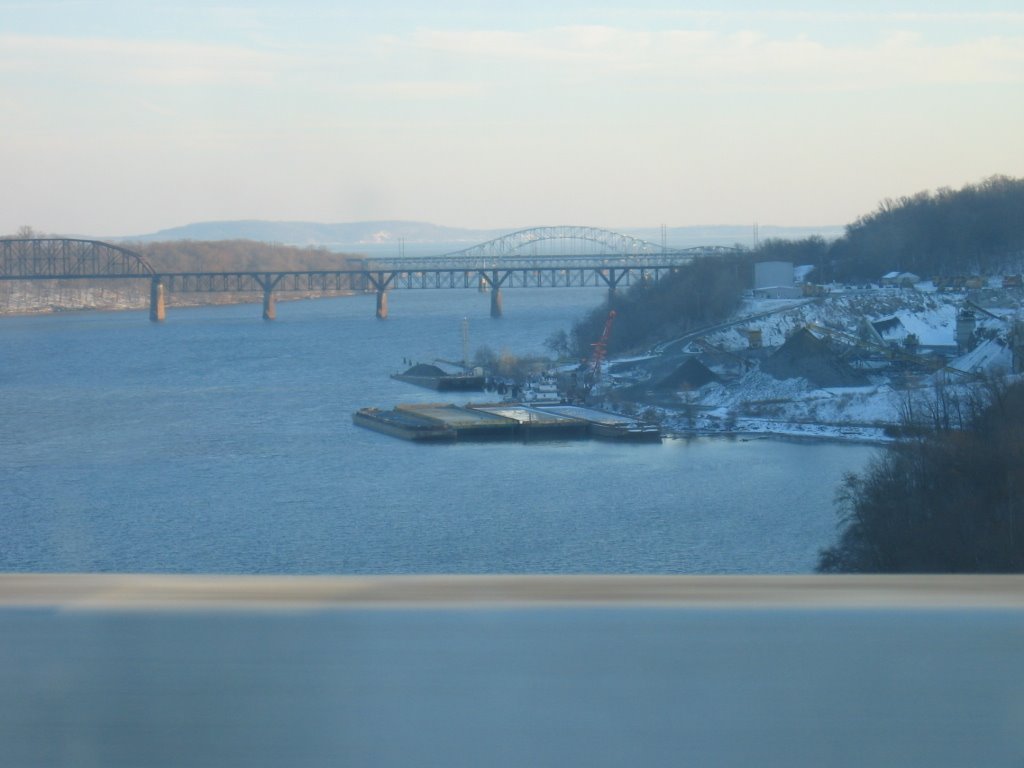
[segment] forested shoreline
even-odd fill
[[[123,246],[140,254],[159,272],[293,270],[344,269],[359,257],[330,251],[324,248],[301,247],[238,239],[232,240],[206,241],[189,240],[150,242],[125,242]]]
[[[764,261],[785,261],[813,267],[808,279],[816,283],[841,282],[875,282],[890,271],[908,271],[927,279],[937,276],[1018,273],[1024,268],[1024,180],[995,175],[978,184],[967,185],[959,190],[943,189],[882,201],[876,210],[849,224],[842,236],[832,241],[816,236],[794,240],[767,239],[751,250],[738,247],[733,255],[700,258],[655,283],[639,283],[615,295],[616,327],[608,349],[615,353],[633,352],[694,328],[723,320],[737,308],[743,293],[753,285],[753,263]],[[585,356],[599,334],[610,307],[604,306],[596,308],[572,327],[570,343],[574,354]]]
[[[904,422],[909,435],[881,452],[862,474],[848,473],[839,492],[840,534],[837,542],[821,552],[817,570],[828,573],[856,572],[913,573],[1024,573],[1024,382],[1009,385],[992,379],[964,396],[941,386],[919,404],[908,403]]]
[[[796,240],[767,240],[754,250],[760,260],[778,259],[814,266],[813,279],[819,282],[861,280],[875,280],[889,271],[913,272],[924,278],[965,274],[996,274],[1006,270],[1019,272],[1024,254],[1024,180],[998,175],[976,184],[968,184],[958,190],[946,188],[881,201],[875,210],[860,217],[846,227],[843,235],[830,242],[818,236]]]

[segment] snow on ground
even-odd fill
[[[964,301],[962,296],[924,293],[907,289],[885,288],[878,290],[831,294],[819,301],[799,304],[796,308],[752,320],[747,324],[710,334],[706,339],[713,344],[729,350],[747,349],[748,339],[741,329],[760,329],[764,348],[780,346],[791,332],[810,323],[854,334],[863,317],[872,322],[898,316],[908,331],[917,334],[923,345],[953,345],[957,307]],[[767,300],[747,299],[737,315],[742,317],[785,308],[786,302]]]
[[[716,418],[723,424],[742,421],[782,423],[792,425],[797,432],[806,433],[811,425],[873,427],[879,432],[887,425],[897,423],[899,416],[899,397],[888,384],[846,388],[815,388],[803,378],[780,380],[755,369],[729,385],[711,384],[701,389],[687,405],[701,405],[713,422],[707,426],[712,427]]]
[[[921,377],[914,386],[903,382],[897,390],[885,376],[874,376],[870,386],[843,388],[816,388],[804,379],[779,380],[755,368],[727,383],[711,383],[695,391],[680,394],[678,408],[657,408],[665,430],[685,434],[766,434],[877,442],[889,441],[885,428],[899,423],[901,408],[909,399],[927,397],[933,384],[932,377]],[[748,299],[738,314],[742,318],[777,309],[774,313],[707,335],[706,340],[720,349],[743,353],[750,345],[745,329],[760,329],[764,348],[780,347],[792,331],[811,323],[855,334],[863,319],[873,322],[895,317],[926,346],[954,346],[957,311],[964,306],[964,296],[891,288],[833,294],[822,300],[787,308],[784,302]],[[1012,353],[1006,341],[1008,322],[978,313],[978,328],[991,336],[969,353],[951,361],[950,366],[966,373],[1012,369]],[[1015,310],[991,310],[1001,317],[1009,317]]]

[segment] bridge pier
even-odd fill
[[[503,313],[501,289],[496,285],[491,287],[490,316],[493,318],[501,318]]]
[[[608,285],[608,293],[607,302],[610,309],[614,306],[617,295],[617,288],[620,282],[625,278],[629,271],[628,268],[610,268],[606,270],[598,270],[598,276]]]
[[[272,288],[265,286],[264,288],[263,303],[263,309],[262,316],[264,320],[270,321],[276,319],[276,301],[273,295]]]
[[[376,317],[382,320],[388,318],[388,297],[386,291],[381,290],[376,293]]]
[[[165,287],[159,277],[153,277],[151,284],[150,307],[150,318],[151,322],[163,322],[166,318],[165,293]]]

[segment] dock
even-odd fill
[[[399,404],[389,411],[376,408],[362,408],[353,415],[353,422],[357,425],[399,438],[420,442],[496,440],[517,440],[522,441],[584,439],[588,438],[632,442],[661,442],[660,428],[626,416],[574,405],[535,405],[524,403],[499,403],[456,405],[443,403]]]

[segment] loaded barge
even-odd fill
[[[661,433],[657,426],[644,424],[624,416],[577,406],[559,405],[533,405],[526,403],[469,404],[465,406],[433,403],[397,405],[391,412],[373,408],[362,408],[353,415],[353,422],[357,425],[400,438],[420,442],[491,440],[516,440],[573,439],[592,438],[631,442],[661,442]]]
[[[400,381],[440,391],[480,391],[484,389],[485,378],[481,372],[467,371],[456,373],[449,373],[437,366],[426,364],[416,364],[402,373],[391,374],[391,378]]]
[[[353,423],[386,434],[413,441],[430,442],[454,441],[457,433],[448,426],[424,419],[412,414],[399,410],[386,411],[376,408],[362,408],[353,414]]]
[[[570,418],[578,419],[588,423],[591,436],[596,438],[637,442],[661,442],[660,428],[656,425],[643,423],[629,417],[585,407],[572,405],[543,406],[544,410]]]
[[[455,433],[457,439],[466,440],[490,440],[513,439],[517,425],[515,420],[499,415],[477,410],[473,408],[446,404],[429,403],[427,404],[409,404],[396,406],[395,411],[411,414],[449,429]]]
[[[518,422],[517,437],[524,440],[587,438],[587,424],[578,420],[557,414],[530,404],[503,403],[492,405],[480,405],[470,406],[475,410],[495,414]]]

